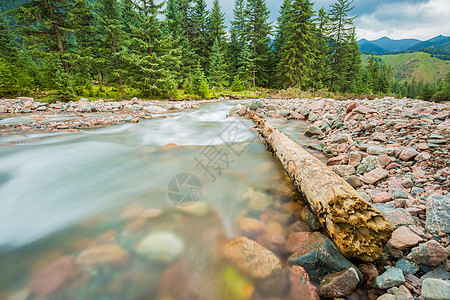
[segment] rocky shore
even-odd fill
[[[126,123],[137,123],[141,120],[150,119],[170,111],[183,110],[194,108],[198,108],[201,104],[214,102],[219,100],[187,101],[146,101],[135,98],[130,100],[117,102],[100,100],[98,101],[90,101],[87,99],[81,99],[80,101],[63,103],[62,102],[50,103],[40,102],[28,97],[20,97],[16,99],[0,99],[0,135],[5,135],[21,131],[39,132],[68,131],[77,131],[81,129],[96,128],[111,125]],[[23,118],[11,119],[6,122],[1,121],[2,118],[13,118],[16,117],[27,117]]]
[[[308,283],[308,276],[303,276],[302,282],[308,292],[304,299],[332,298],[349,296],[360,285],[367,287],[369,299],[450,299],[450,262],[448,258],[450,247],[450,197],[448,193],[450,186],[450,105],[406,99],[382,98],[384,99],[336,101],[331,99],[317,99],[265,100],[255,101],[246,106],[238,105],[230,111],[230,116],[243,116],[248,108],[267,118],[283,118],[287,120],[299,120],[308,122],[309,126],[304,135],[320,140],[320,146],[316,150],[322,151],[327,159],[326,164],[351,185],[369,202],[384,215],[394,229],[392,237],[386,246],[380,259],[372,263],[351,262],[344,258],[329,239],[317,231],[295,245],[295,253],[288,258],[288,263],[302,270],[291,268],[291,272],[319,272],[321,281],[317,290]],[[242,239],[239,243],[253,243]]]

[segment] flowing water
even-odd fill
[[[127,124],[75,133],[61,133],[19,134],[0,137],[0,299],[150,299],[248,299],[255,289],[251,281],[226,262],[220,254],[222,244],[246,231],[245,225],[237,225],[242,218],[255,218],[267,223],[279,224],[277,234],[286,237],[296,219],[285,207],[293,190],[279,163],[258,139],[250,121],[239,118],[227,118],[226,114],[238,101],[204,105],[199,109],[168,114],[168,118],[147,120],[137,124]],[[289,125],[278,120],[274,125],[286,130],[298,142],[312,142],[303,136],[305,123],[296,122]],[[286,257],[283,246],[273,240],[267,231],[257,240],[281,257]]]

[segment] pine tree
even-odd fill
[[[117,78],[122,96],[124,96],[124,87],[122,74],[123,70],[121,66],[121,62],[126,54],[127,52],[125,41],[127,41],[127,35],[124,29],[124,25],[122,11],[123,8],[117,0],[98,0],[96,9],[97,13],[97,17],[101,28],[101,33],[103,37],[103,44],[104,48],[102,50],[104,60],[112,63],[112,75]]]
[[[213,6],[209,14],[209,17],[207,21],[207,25],[208,39],[209,47],[212,48],[216,40],[223,51],[226,39],[226,35],[225,16],[222,12],[220,7],[219,0],[213,0]]]
[[[312,8],[312,3],[308,0],[294,0],[291,9],[288,14],[287,35],[287,39],[282,48],[282,57],[278,67],[280,83],[284,88],[293,87],[307,88],[312,84],[314,55],[314,29],[313,18],[314,14]]]
[[[212,86],[217,87],[224,85],[226,77],[226,73],[225,72],[226,66],[224,62],[222,54],[220,49],[218,40],[216,39],[214,43],[211,51],[209,67],[209,81]]]
[[[291,10],[292,0],[284,0],[280,9],[280,15],[277,19],[277,28],[274,42],[273,46],[275,54],[275,62],[278,67],[282,57],[282,49],[285,44],[287,39],[288,29],[288,23],[289,19],[288,17]]]
[[[265,0],[248,0],[246,6],[245,14],[246,16],[246,22],[245,27],[248,40],[252,48],[252,85],[255,89],[257,85],[264,86],[268,86],[271,70],[270,36],[272,29],[272,27],[268,20],[270,12],[267,7]]]
[[[346,61],[346,51],[345,49],[348,45],[352,37],[352,33],[354,32],[353,18],[347,15],[355,8],[351,6],[354,0],[338,0],[336,3],[332,4],[329,12],[330,20],[330,25],[329,29],[330,33],[329,48],[329,55],[330,83],[330,90],[334,91],[336,86],[342,88],[346,84],[340,81],[345,79],[345,71],[346,73],[348,68],[346,65],[354,62]]]
[[[327,41],[326,30],[328,23],[328,16],[323,6],[318,12],[316,20],[315,36],[314,45],[314,61],[312,79],[312,86],[313,90],[318,89],[322,89],[327,83],[329,76],[327,66]]]
[[[14,13],[18,24],[18,32],[24,38],[27,45],[41,55],[45,53],[45,57],[48,63],[60,62],[66,76],[65,80],[69,89],[73,91],[73,87],[71,84],[71,64],[75,63],[73,62],[74,43],[72,41],[74,36],[71,32],[83,31],[87,25],[85,21],[90,13],[90,6],[86,5],[85,0],[33,0],[15,9]],[[49,68],[55,71],[61,69],[58,65],[53,68]],[[56,72],[48,75],[55,76]]]
[[[246,40],[245,31],[245,0],[235,0],[234,4],[233,13],[233,20],[231,21],[230,36],[230,40],[229,44],[227,48],[228,49],[226,59],[227,64],[230,66],[230,70],[229,75],[232,77],[238,76],[238,71],[241,66],[239,61],[239,57],[242,57],[241,51],[245,51]]]
[[[192,48],[196,56],[196,60],[200,62],[201,66],[204,71],[207,70],[207,65],[209,54],[208,40],[207,23],[208,16],[209,14],[205,0],[195,0],[195,5],[193,9],[191,18],[192,22],[192,37],[191,42]]]

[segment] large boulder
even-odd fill
[[[438,194],[434,194],[427,198],[426,224],[426,228],[428,232],[435,234],[442,232],[450,234],[450,197],[448,194],[444,196]]]

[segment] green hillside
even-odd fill
[[[383,63],[391,66],[393,70],[393,74],[396,79],[400,81],[410,81],[415,76],[416,81],[433,82],[438,79],[444,78],[449,71],[450,73],[450,61],[446,61],[431,57],[431,54],[420,52],[414,53],[405,53],[390,55],[376,55],[375,57]],[[370,55],[366,55],[362,54],[362,61],[364,62],[369,59]]]

